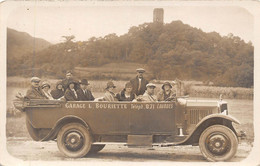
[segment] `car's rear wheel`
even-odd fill
[[[105,146],[106,145],[92,145],[90,150],[89,153],[93,153],[91,154],[96,153],[102,150]]]
[[[91,147],[92,141],[92,139],[90,133],[86,127],[79,123],[70,123],[62,127],[58,134],[57,139],[57,144],[59,149],[65,156],[75,158],[82,157],[86,155],[89,151]]]
[[[222,125],[213,125],[204,130],[200,137],[199,141],[199,145],[201,152],[206,159],[210,161],[226,161],[231,159],[236,153],[238,145],[238,141],[237,137],[233,131],[227,127]]]

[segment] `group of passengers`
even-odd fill
[[[165,82],[162,86],[162,90],[155,96],[155,91],[156,85],[147,81],[143,76],[143,73],[146,71],[142,68],[135,70],[137,71],[137,76],[125,84],[125,88],[120,92],[116,94],[115,89],[116,87],[112,81],[108,81],[105,89],[106,91],[103,97],[97,98],[95,99],[92,93],[89,89],[89,84],[87,80],[83,79],[79,81],[75,81],[71,71],[68,71],[64,80],[57,82],[55,89],[50,91],[51,86],[48,82],[43,82],[40,87],[40,84],[41,79],[37,77],[31,77],[31,88],[27,91],[26,96],[29,99],[45,99],[54,100],[54,99],[70,101],[170,101],[176,99],[176,93],[172,89],[174,88],[170,82]]]

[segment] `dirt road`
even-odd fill
[[[9,153],[15,157],[24,160],[48,160],[46,161],[55,160],[62,160],[85,161],[143,161],[141,162],[150,161],[181,161],[185,162],[194,161],[206,161],[200,152],[199,147],[186,146],[170,147],[155,147],[151,149],[147,148],[129,148],[125,146],[113,145],[107,145],[103,150],[96,154],[83,158],[79,158],[75,159],[69,158],[64,157],[58,150],[56,142],[52,141],[44,142],[36,142],[29,139],[25,137],[12,137],[7,139],[7,145]],[[230,161],[240,161],[246,158],[251,150],[252,146],[244,142],[240,143],[236,156]]]

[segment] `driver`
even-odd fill
[[[152,83],[148,83],[146,86],[146,90],[144,94],[139,96],[134,100],[132,101],[153,101],[153,102],[157,101],[157,98],[155,94],[154,96],[154,91],[156,87],[156,85]]]

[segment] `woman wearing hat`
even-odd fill
[[[68,87],[66,91],[65,90],[65,95],[64,96],[67,101],[77,101],[78,99],[77,93],[76,92],[74,88],[75,88],[76,84],[77,83],[72,81],[68,83]]]
[[[121,92],[116,95],[116,98],[120,101],[131,101],[135,99],[136,95],[132,92],[133,88],[132,84],[129,82],[128,81],[125,85],[125,87]]]
[[[103,96],[104,101],[118,101],[115,95],[114,90],[116,87],[112,81],[108,81],[110,82],[107,82],[106,92],[105,93],[104,98]]]
[[[162,91],[160,91],[157,95],[158,102],[159,101],[171,101],[175,99],[176,97],[176,92],[175,94],[172,90],[172,85],[168,82],[164,82],[164,84],[162,86]]]
[[[64,88],[62,84],[62,81],[58,81],[56,85],[56,89],[54,89],[50,92],[51,94],[54,99],[59,99],[63,97],[64,95]]]
[[[46,82],[43,82],[42,87],[41,85],[42,91],[46,97],[48,99],[53,100],[54,99],[50,93],[49,91],[50,89],[50,84]]]

